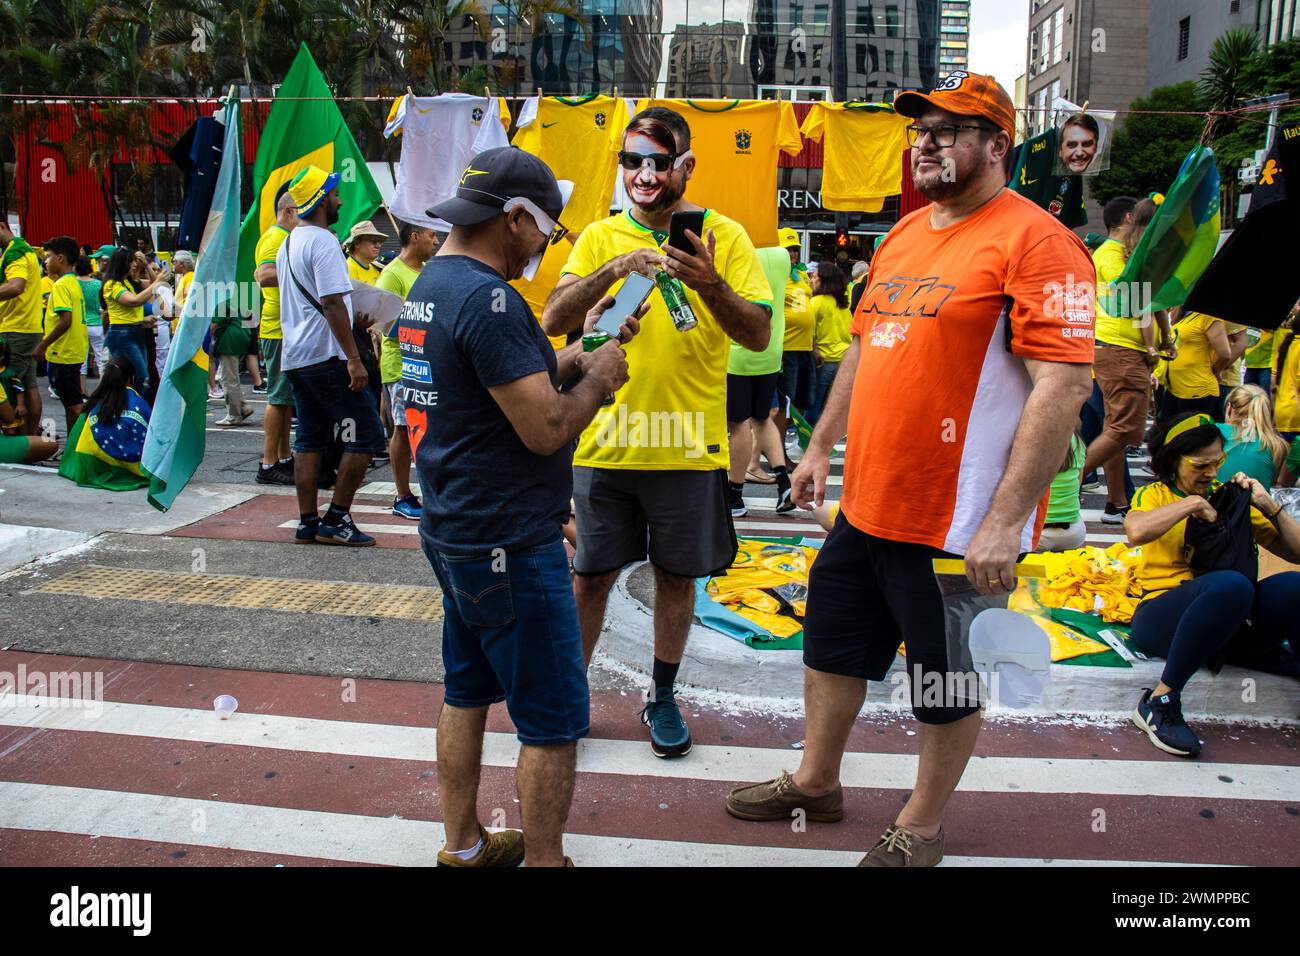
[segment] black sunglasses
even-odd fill
[[[653,168],[656,173],[663,173],[674,167],[679,154],[663,153],[650,153],[644,154],[620,150],[619,155],[619,161],[623,168],[630,171],[640,169],[648,159],[653,164]]]

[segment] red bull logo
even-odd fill
[[[872,327],[869,340],[872,347],[885,348],[893,348],[895,344],[905,341],[907,333],[910,328],[910,323],[906,324],[893,321],[882,321]]]

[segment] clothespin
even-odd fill
[[[411,85],[406,85],[406,94],[413,97],[414,95]]]
[[[1085,101],[1081,108],[1080,115],[1085,115],[1087,114],[1090,101],[1086,100]]]
[[[485,84],[484,89],[484,93],[485,97],[491,99],[492,95],[489,85]]]
[[[619,95],[617,86],[614,86],[612,95],[614,99],[617,99]]]
[[[543,93],[542,89],[539,85],[536,89],[536,95],[540,103],[543,97]]]

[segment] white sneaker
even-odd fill
[[[227,416],[214,422],[215,425],[229,427],[243,425],[248,417],[246,416],[236,419],[227,414]]]
[[[242,424],[248,420],[254,413],[254,409],[250,406],[247,410],[243,411],[237,423],[238,424]]]

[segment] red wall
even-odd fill
[[[113,232],[100,175],[87,164],[69,169],[62,154],[48,143],[67,143],[75,137],[89,135],[77,123],[79,108],[84,125],[92,125],[99,114],[99,107],[78,108],[69,103],[55,103],[44,108],[50,116],[16,139],[17,179],[17,205],[24,238],[35,246],[56,235],[72,235],[78,242],[96,246],[113,242]],[[200,115],[211,115],[220,105],[214,100],[197,102],[167,101],[140,105],[153,144],[133,149],[119,142],[111,163],[147,162],[171,164],[165,149],[174,143]],[[243,141],[245,161],[251,161],[270,104],[243,105]]]

